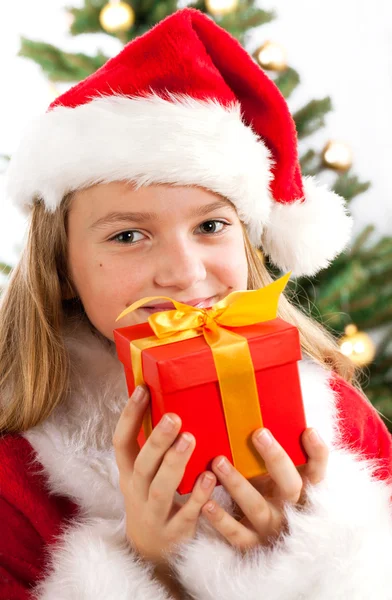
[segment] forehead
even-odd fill
[[[203,216],[214,210],[224,209],[236,214],[235,206],[227,199],[221,195],[197,186],[176,186],[165,184],[157,184],[146,186],[136,189],[132,183],[124,182],[112,182],[95,185],[85,189],[74,192],[70,207],[70,212],[85,218],[90,221],[112,216],[114,218],[116,213],[127,212],[133,220],[156,221],[163,220],[166,216],[191,217]]]

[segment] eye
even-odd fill
[[[218,235],[222,233],[225,229],[231,225],[231,224],[221,220],[213,219],[215,220],[209,220],[202,223],[198,228],[203,228],[207,229],[201,234],[208,236]],[[133,245],[140,240],[134,238],[138,234],[142,236],[144,235],[138,230],[125,230],[116,235],[109,239],[110,242],[112,242],[124,245]],[[217,231],[217,227],[216,223],[222,226]]]
[[[134,238],[136,234],[144,235],[139,232],[140,231],[134,230],[128,230],[118,233],[112,238],[108,241],[118,242],[117,243],[123,244],[127,244],[131,245],[137,241],[140,241]]]
[[[209,234],[214,235],[222,233],[226,228],[230,226],[230,224],[224,221],[214,219],[216,220],[210,220],[206,221],[200,225],[200,228],[205,228],[203,227],[207,226],[207,231],[204,232],[204,234]],[[216,225],[217,223],[221,225],[223,226],[217,231],[216,230]]]

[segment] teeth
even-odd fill
[[[212,305],[209,300],[205,300],[195,305],[195,307],[200,308],[210,308]]]
[[[212,304],[210,300],[204,300],[193,306],[196,308],[209,308],[213,305]],[[154,307],[148,306],[150,307],[145,307],[146,309],[151,310],[156,310],[158,311],[171,310],[175,307],[163,307],[165,308],[159,307]]]

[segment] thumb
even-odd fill
[[[132,473],[135,460],[140,450],[140,447],[137,441],[137,437],[143,424],[143,419],[150,400],[150,395],[147,386],[137,386],[128,401],[117,423],[113,438],[113,444],[115,452],[116,460],[120,473],[120,477],[128,478]]]

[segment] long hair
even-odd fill
[[[336,339],[331,331],[311,317],[305,314],[304,310],[295,297],[295,293],[286,288],[280,296],[277,315],[285,321],[295,326],[299,330],[300,343],[303,354],[310,356],[313,360],[328,370],[335,372],[363,394],[360,384],[360,368],[347,356],[342,353]],[[248,265],[248,289],[258,289],[274,282],[271,274],[265,266],[262,254],[252,246],[244,228],[245,247]]]
[[[68,388],[70,364],[62,333],[62,327],[70,304],[64,298],[72,296],[72,283],[69,278],[67,267],[67,216],[72,196],[68,194],[54,213],[48,212],[41,201],[35,202],[32,209],[27,242],[17,265],[12,272],[0,304],[0,433],[22,432],[44,421],[62,400]],[[298,328],[302,351],[329,370],[333,370],[350,383],[360,389],[356,376],[356,367],[350,359],[342,354],[333,335],[289,300],[286,289],[279,300],[278,316]],[[253,247],[243,226],[245,248],[249,270],[248,289],[257,289],[271,283],[273,279],[257,250]],[[81,314],[85,311],[80,307]]]
[[[27,242],[17,265],[12,271],[0,304],[0,432],[23,432],[46,419],[62,399],[67,389],[69,370],[69,361],[61,332],[64,316],[64,302],[62,298],[72,289],[67,276],[67,246],[66,217],[71,198],[67,196],[54,214],[47,212],[42,202],[35,202],[31,212]]]

